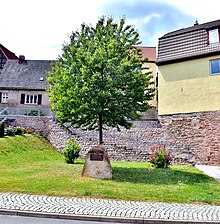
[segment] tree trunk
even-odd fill
[[[101,113],[98,114],[99,118],[99,144],[102,145],[103,143],[103,119],[102,121],[103,117],[103,114]]]

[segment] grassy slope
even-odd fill
[[[154,201],[176,202],[189,203],[207,203],[220,205],[220,184],[216,181],[200,172],[194,167],[175,165],[168,169],[157,169],[150,167],[148,163],[116,162],[112,162],[113,170],[113,180],[101,180],[90,178],[81,177],[81,173],[83,166],[83,162],[78,160],[76,164],[71,165],[64,162],[64,158],[45,140],[32,135],[19,136],[0,138],[0,191],[5,192],[11,191],[17,192],[65,196],[75,196],[82,197],[87,196],[101,198],[109,198],[131,200]]]

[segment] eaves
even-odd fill
[[[204,58],[209,56],[220,55],[220,51],[218,51],[220,50],[206,53],[204,53],[194,55],[190,55],[182,57],[174,58],[166,59],[162,59],[160,60],[161,59],[156,60],[156,64],[157,66],[171,64],[179,62],[187,61],[195,59]]]

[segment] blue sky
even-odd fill
[[[56,59],[61,52],[62,44],[69,39],[69,35],[78,28],[83,22],[94,25],[101,15],[113,16],[117,20],[125,16],[127,23],[133,25],[139,31],[142,42],[142,45],[151,46],[157,46],[158,42],[158,38],[169,32],[193,25],[196,19],[201,23],[207,22],[220,19],[219,12],[220,3],[216,0],[203,1],[199,0],[82,0],[78,1],[68,0],[18,0],[1,1],[1,18],[0,43],[2,44],[17,55],[25,55],[27,59]]]

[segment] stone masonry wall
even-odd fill
[[[46,137],[51,144],[59,151],[62,151],[65,145],[65,142],[72,137],[71,133],[70,133],[62,128],[56,121],[57,120],[51,117],[39,116],[14,116],[12,120],[11,118],[6,124],[12,126],[19,126],[24,128],[27,129],[29,128],[35,132]]]
[[[165,135],[166,142],[168,145],[175,144],[179,145],[186,144],[190,145],[191,149],[193,153],[197,164],[220,165],[220,111],[214,111],[212,112],[205,112],[186,114],[174,115],[166,116],[162,116],[159,118]]]
[[[135,121],[132,128],[130,130],[122,129],[120,133],[116,129],[104,130],[104,144],[108,151],[109,156],[113,160],[144,161],[148,161],[149,157],[150,149],[152,146],[165,143],[169,149],[175,146],[185,146],[190,145],[191,151],[190,157],[198,164],[220,165],[220,111],[215,111],[213,112],[206,112],[165,116],[160,116],[158,122],[157,120]],[[62,151],[66,141],[72,137],[73,137],[81,144],[82,148],[81,152],[84,156],[91,147],[98,144],[98,133],[95,131],[83,131],[79,129],[74,129],[70,132],[65,130],[51,117],[39,117],[17,116],[10,121],[10,125],[17,126],[21,126],[25,128],[29,128],[44,135],[59,151]],[[184,159],[188,156],[187,153],[179,153],[179,157]]]

